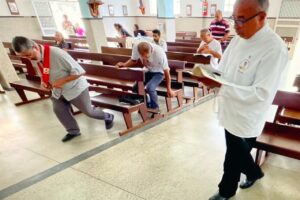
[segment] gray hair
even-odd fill
[[[207,34],[205,35],[211,34],[211,31],[209,29],[205,28],[201,30],[200,33],[203,34]]]
[[[263,11],[268,12],[269,6],[269,0],[257,0],[258,3]]]
[[[33,41],[25,37],[21,36],[17,36],[13,38],[12,43],[12,47],[15,52],[20,53],[21,53],[28,50],[32,49],[32,47],[34,47],[36,43]]]
[[[139,53],[144,52],[149,52],[151,48],[150,44],[147,42],[140,42],[137,47],[138,49],[138,51]]]
[[[263,11],[267,13],[269,8],[269,0],[255,0],[256,2],[259,6],[258,8],[257,6],[257,11],[260,12],[258,11]],[[244,0],[239,0],[235,2],[238,3],[243,2],[245,3],[248,1]]]

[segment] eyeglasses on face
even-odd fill
[[[256,17],[263,12],[259,12],[254,15],[248,18],[244,19],[234,19],[236,18],[232,15],[233,16],[229,17],[229,21],[230,20],[236,24],[236,25],[241,26],[242,26],[248,22]]]

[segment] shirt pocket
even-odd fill
[[[249,86],[253,85],[255,79],[256,69],[256,64],[246,59],[242,61],[238,64],[238,65],[236,69],[235,75],[236,80],[239,84],[240,85],[245,86]]]

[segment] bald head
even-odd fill
[[[235,5],[239,5],[243,4],[249,8],[250,9],[255,9],[257,13],[258,12],[263,11],[267,13],[269,8],[269,0],[237,0]]]
[[[223,16],[222,15],[222,11],[221,10],[217,10],[215,14],[215,18],[219,21],[222,20]]]

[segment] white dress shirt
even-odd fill
[[[213,39],[209,44],[208,42],[208,46],[209,48],[222,56],[222,48],[220,42],[215,39]],[[211,68],[212,66],[215,70],[219,70],[219,59],[215,57],[212,54],[211,57],[210,62]],[[206,42],[202,41],[201,42],[199,46],[200,49],[203,45],[207,44]]]
[[[152,39],[152,43],[153,43],[159,46],[166,52],[168,51],[167,46],[167,42],[163,39],[160,38],[158,43],[155,42],[153,38]]]
[[[238,87],[223,85],[220,90],[219,95],[219,112],[218,116],[220,124],[228,131],[234,135],[239,137],[246,138],[256,137],[260,135],[264,126],[267,112],[273,100],[279,85],[281,75],[288,62],[288,54],[287,47],[279,36],[273,32],[267,23],[266,25],[253,36],[247,40],[237,36],[231,41],[222,58],[220,64],[220,68],[223,72],[222,76],[225,80],[238,86]]]

